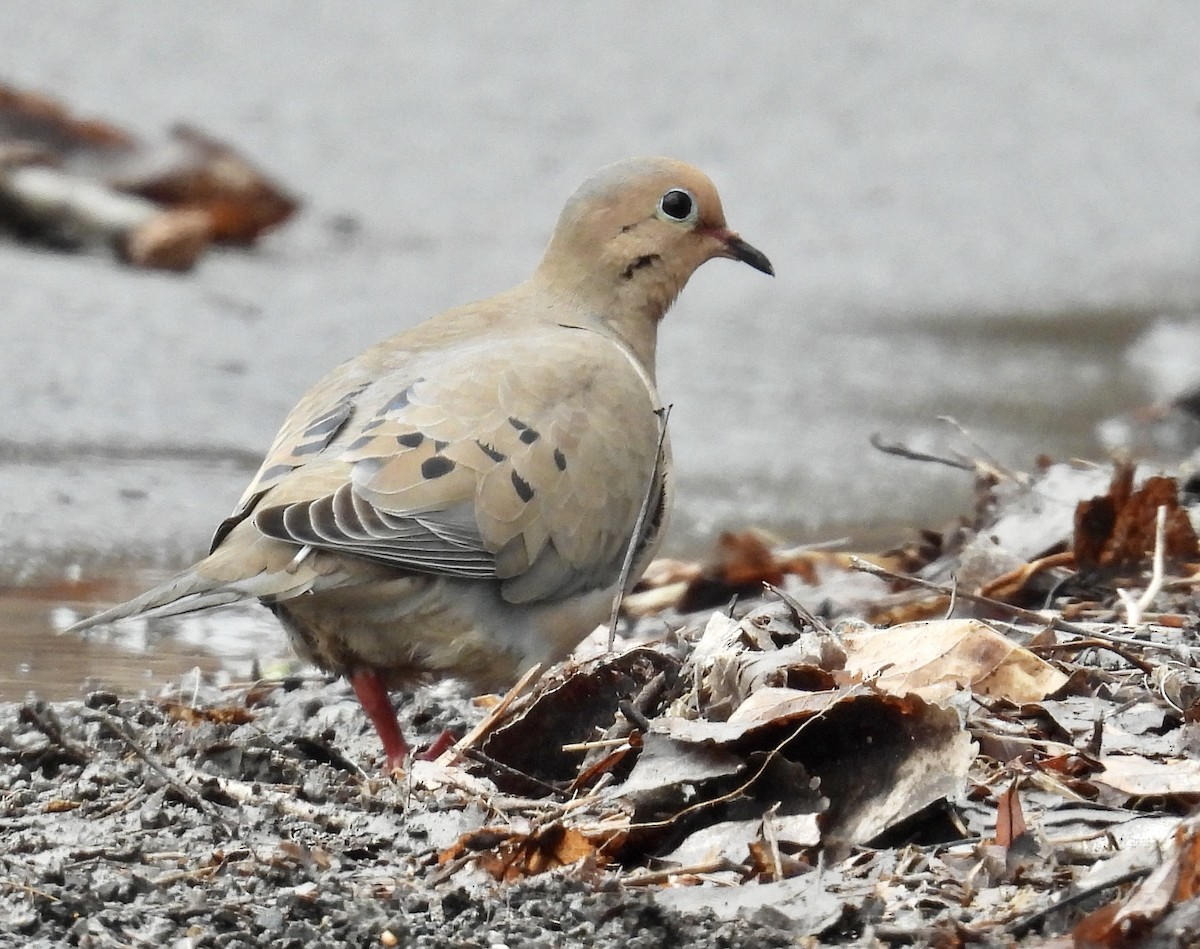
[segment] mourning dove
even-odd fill
[[[530,665],[561,660],[607,616],[629,553],[626,588],[638,578],[658,547],[671,497],[669,455],[655,380],[657,325],[697,267],[715,257],[731,258],[773,275],[768,258],[727,228],[718,194],[706,175],[679,161],[655,158],[616,162],[589,178],[567,202],[540,265],[529,280],[491,298],[447,311],[374,346],[327,374],[294,407],[232,515],[217,528],[209,556],[159,587],[75,625],[76,630],[136,615],[167,616],[257,597],[281,619],[301,657],[348,679],[381,738],[389,767],[401,766],[408,751],[386,690],[416,677],[455,676],[487,690],[505,687]]]

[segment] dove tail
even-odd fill
[[[233,603],[247,598],[248,594],[199,576],[194,570],[189,570],[168,580],[162,584],[126,602],[86,618],[67,628],[64,632],[71,633],[135,616],[145,618],[166,617]]]

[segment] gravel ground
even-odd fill
[[[132,700],[95,692],[83,702],[0,706],[0,819],[4,843],[0,857],[0,946],[310,947],[317,946],[609,947],[791,945],[790,935],[763,922],[716,920],[710,913],[681,913],[659,906],[648,891],[624,887],[609,873],[572,870],[503,887],[477,872],[438,873],[437,852],[484,821],[480,809],[455,810],[452,792],[426,790],[363,774],[353,762],[371,760],[377,743],[345,684],[295,680],[262,696],[250,717],[224,693],[203,686],[182,700]],[[426,740],[481,714],[445,688],[422,690],[402,710],[408,731]]]
[[[1134,928],[1147,946],[1196,945],[1200,927],[1192,896],[1200,851],[1200,817],[1188,816],[1200,794],[1200,629],[1194,482],[1142,472],[1060,464],[1018,477],[979,467],[975,519],[868,562],[839,551],[768,548],[759,534],[728,535],[708,565],[659,561],[625,604],[637,642],[591,637],[572,658],[498,698],[469,699],[449,681],[396,696],[403,730],[419,748],[449,733],[465,735],[453,751],[384,776],[379,742],[345,682],[304,675],[219,685],[197,673],[153,698],[94,691],[81,701],[0,704],[0,946],[533,946],[968,946],[1121,945]]]

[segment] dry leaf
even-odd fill
[[[1125,460],[1115,466],[1109,494],[1079,503],[1076,510],[1073,548],[1077,567],[1082,570],[1099,568],[1116,569],[1136,566],[1149,562],[1155,548],[1157,510],[1160,506],[1166,509],[1164,544],[1167,558],[1178,560],[1191,560],[1197,556],[1197,538],[1186,511],[1180,509],[1176,479],[1159,476],[1147,478],[1139,488],[1133,489],[1134,465]]]
[[[967,619],[912,623],[881,630],[849,631],[842,636],[847,648],[846,672],[864,680],[869,678],[877,688],[899,695],[915,693],[930,701],[943,702],[960,689],[969,689],[977,694],[1004,698],[1017,704],[1039,700],[1063,687],[1068,678],[1048,663],[999,634],[979,620]]]
[[[706,826],[691,834],[673,850],[660,858],[665,862],[683,867],[690,867],[723,860],[735,865],[746,861],[748,855],[752,855],[752,849],[763,838],[763,817],[744,820],[722,821]],[[774,815],[772,830],[779,845],[790,853],[815,846],[821,842],[817,814],[807,813],[788,816]]]
[[[630,699],[667,664],[666,656],[641,646],[618,655],[607,655],[581,663],[567,662],[542,678],[532,694],[516,701],[502,724],[489,733],[481,749],[486,755],[521,773],[545,782],[577,780],[580,762],[578,754],[563,751],[561,746],[593,740],[598,730],[612,725],[622,699]],[[515,775],[498,773],[493,777],[502,789],[512,789],[519,793],[535,793]]]
[[[254,714],[242,705],[212,706],[199,708],[172,701],[162,702],[162,708],[171,719],[191,725],[209,722],[216,724],[245,724],[255,720]]]
[[[1109,755],[1099,758],[1104,770],[1092,775],[1090,779],[1092,783],[1106,786],[1130,797],[1169,796],[1200,796],[1200,761],[1192,759],[1153,760],[1137,755]]]
[[[732,746],[742,754],[770,751],[782,742],[784,758],[819,779],[819,791],[831,804],[821,823],[829,839],[857,843],[869,841],[890,827],[942,798],[960,793],[976,751],[957,711],[936,706],[915,695],[898,696],[876,692],[862,686],[838,692],[808,693],[786,688],[765,688],[749,696],[726,722],[666,718],[655,725],[680,741]]]
[[[167,143],[149,145],[105,122],[75,118],[65,107],[46,97],[0,85],[0,150],[5,162],[0,174],[0,225],[23,239],[33,239],[60,249],[92,245],[115,246],[125,261],[136,265],[175,270],[187,270],[212,242],[251,244],[265,231],[286,221],[299,206],[296,199],[233,149],[187,126],[175,126]]]
[[[998,797],[995,836],[996,843],[1003,848],[1009,848],[1016,839],[1026,832],[1026,825],[1017,789],[1017,781],[1014,779],[1010,786]]]
[[[631,772],[623,783],[605,793],[608,799],[625,798],[643,805],[660,804],[666,799],[682,798],[684,786],[697,785],[709,780],[734,775],[745,765],[742,758],[718,747],[682,741],[664,734],[652,732],[644,736],[643,748]]]
[[[1175,907],[1195,898],[1200,891],[1200,830],[1195,819],[1191,819],[1176,830],[1172,843],[1157,869],[1137,886],[1124,900],[1113,902],[1088,915],[1072,930],[1076,945],[1082,947],[1131,947],[1149,940],[1152,931]],[[1177,940],[1181,934],[1168,931],[1157,934],[1160,938],[1156,945],[1184,945]]]
[[[526,833],[488,828],[465,835],[439,855],[438,861],[441,866],[467,855],[498,881],[511,882],[588,860],[602,866],[608,862],[605,850],[618,846],[624,835],[618,832],[605,832],[596,839],[581,831],[556,822]]]

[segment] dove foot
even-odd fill
[[[417,760],[434,761],[455,745],[460,736],[447,729],[442,731],[434,741],[427,747],[416,752],[414,756]]]
[[[386,757],[386,771],[402,770],[410,749],[403,736],[385,684],[379,674],[370,669],[359,669],[349,676],[350,683],[359,701],[375,728],[382,742]]]

